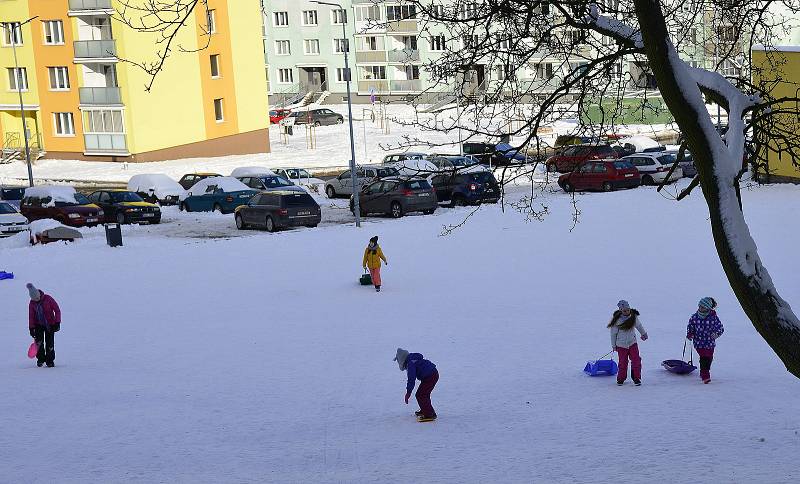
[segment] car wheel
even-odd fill
[[[275,232],[276,229],[274,221],[272,217],[271,216],[267,216],[265,223],[266,230],[269,232]]]
[[[312,124],[316,127],[320,127],[321,125],[322,124],[318,121],[317,121]]]
[[[429,210],[423,210],[423,212],[422,213],[426,215],[430,215],[434,213],[435,211],[435,209],[431,209]]]
[[[217,203],[215,203],[213,207],[213,211],[218,213],[222,213],[222,206]]]
[[[189,212],[188,206],[185,202],[181,202],[179,206],[180,211],[184,211]]]
[[[311,225],[306,225],[306,227],[311,228],[316,228],[317,226],[317,224],[309,224]]]
[[[646,175],[642,177],[641,182],[644,185],[652,185],[655,183],[654,182],[653,178],[649,175]]]
[[[568,182],[564,182],[563,187],[564,191],[568,193],[570,193],[574,191],[574,187],[571,183],[567,181]]]
[[[390,214],[392,218],[399,218],[403,216],[403,212],[402,205],[398,202],[396,201],[391,203],[390,210]]]
[[[613,191],[613,185],[609,182],[604,182],[602,186],[603,191],[608,192]]]
[[[121,225],[125,223],[125,217],[123,213],[118,213],[116,216],[116,223]]]
[[[451,207],[461,207],[466,206],[466,201],[464,197],[459,195],[457,195],[452,197],[451,202]]]
[[[547,172],[554,173],[557,171],[556,165],[554,164],[550,164],[548,165],[547,166]]]
[[[326,193],[328,197],[328,198],[333,199],[336,197],[336,192],[333,186],[329,185],[326,188]]]
[[[236,228],[240,230],[245,230],[246,226],[240,214],[235,215]]]
[[[343,118],[337,118],[336,124],[343,124]]]

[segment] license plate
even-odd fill
[[[421,197],[426,197],[430,196],[430,193],[422,193],[417,196]]]
[[[147,213],[143,214],[143,217],[154,217],[155,214],[153,213]]]
[[[628,177],[632,177],[635,175],[631,174],[625,174],[626,179]]]
[[[98,218],[87,218],[86,221],[86,223],[93,223],[98,221]]]
[[[304,211],[302,212],[298,212],[298,216],[304,216],[309,215],[312,213],[309,211]]]

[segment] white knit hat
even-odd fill
[[[40,297],[41,299],[41,294],[40,290],[35,287],[32,283],[27,283],[26,286],[29,291],[30,298],[34,301],[39,301]]]
[[[397,348],[397,352],[394,361],[398,361],[399,369],[403,372],[405,365],[409,352],[401,348]]]

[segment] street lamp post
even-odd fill
[[[350,45],[346,30],[346,22],[342,19],[343,40],[345,41],[344,57],[345,69],[344,73],[345,77],[347,92],[347,100],[349,120],[350,149],[351,155],[349,166],[351,175],[351,183],[353,192],[354,212],[357,227],[361,227],[360,214],[360,203],[359,190],[357,184],[355,155],[354,132],[351,93],[350,85],[351,77],[348,54]],[[346,11],[340,4],[315,0],[311,0],[311,3],[336,7],[346,15]]]
[[[27,125],[22,92],[20,69],[18,63],[16,51],[17,38],[14,29],[13,22],[10,28],[12,29],[11,40],[15,69],[14,73],[19,100],[22,120],[23,134],[28,175],[29,186],[33,187],[32,165],[31,164]],[[22,26],[38,18],[38,16],[34,16],[19,24],[19,37],[22,38]]]

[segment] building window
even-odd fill
[[[404,50],[418,50],[418,38],[415,36],[402,36],[401,39],[404,45]]]
[[[504,37],[499,40],[499,48],[505,51],[511,50],[512,46],[512,39],[508,37]]]
[[[73,114],[70,112],[58,112],[53,114],[54,122],[54,130],[56,136],[75,136]]]
[[[463,49],[475,49],[478,45],[480,40],[478,35],[464,35],[462,38]]]
[[[215,16],[216,11],[213,9],[208,9],[207,12],[207,23],[208,33],[212,34],[216,32],[216,14]]]
[[[43,28],[45,37],[44,42],[47,45],[63,45],[64,41],[63,22],[60,20],[51,20],[47,21],[43,21]]]
[[[337,68],[336,71],[336,82],[343,83],[348,81],[347,70],[344,68]]]
[[[357,21],[382,21],[382,10],[379,6],[373,5],[371,6],[359,6],[355,8],[356,18]]]
[[[349,39],[334,39],[334,53],[341,54],[345,52],[349,52]]]
[[[445,13],[445,9],[444,5],[438,4],[436,4],[431,6],[431,16],[434,18],[440,19],[444,17]]]
[[[275,51],[276,55],[291,55],[290,41],[288,40],[275,40]]]
[[[220,78],[220,73],[219,54],[211,54],[210,57],[210,69],[212,78]]]
[[[431,51],[444,51],[446,48],[446,39],[444,35],[436,35],[429,38],[429,45]]]
[[[536,63],[534,67],[535,73],[535,77],[538,79],[551,79],[553,76],[553,63]]]
[[[497,80],[504,81],[513,81],[516,77],[516,68],[509,64],[504,64],[495,66],[495,76]]]
[[[405,75],[407,80],[419,80],[420,76],[419,66],[415,65],[407,65],[404,67]]]
[[[364,66],[364,78],[367,80],[386,80],[386,66]]]
[[[84,122],[83,126],[84,134],[125,134],[123,110],[119,109],[89,109],[83,111]]]
[[[215,119],[218,123],[224,121],[223,104],[223,99],[219,98],[220,99],[214,99],[214,105]]]
[[[69,90],[70,86],[69,80],[68,67],[48,67],[48,71],[50,83],[50,90]]]
[[[20,22],[5,22],[0,24],[2,26],[3,34],[3,45],[6,46],[16,45],[18,46],[23,44],[22,31]]]
[[[273,12],[273,23],[275,27],[289,27],[289,16],[288,12],[284,11],[278,12]]]
[[[27,72],[26,68],[22,67],[20,68],[8,68],[9,89],[15,91],[28,91],[28,83]]]
[[[318,25],[317,10],[306,10],[302,12],[302,25],[307,26],[314,26]]]
[[[416,5],[394,5],[386,7],[386,15],[388,21],[395,21],[409,19],[416,19]]]
[[[293,83],[293,70],[289,68],[278,69],[278,83],[284,84],[288,84]]]
[[[473,2],[468,2],[458,5],[458,17],[461,19],[474,19],[478,14],[478,5]]]
[[[371,51],[382,50],[383,48],[382,42],[379,41],[377,36],[368,36],[359,38],[360,44],[360,51]]]
[[[337,25],[347,24],[347,11],[343,9],[335,9],[331,11],[332,24]]]
[[[308,39],[304,41],[304,53],[307,55],[317,55],[320,53],[319,48],[319,39]]]

